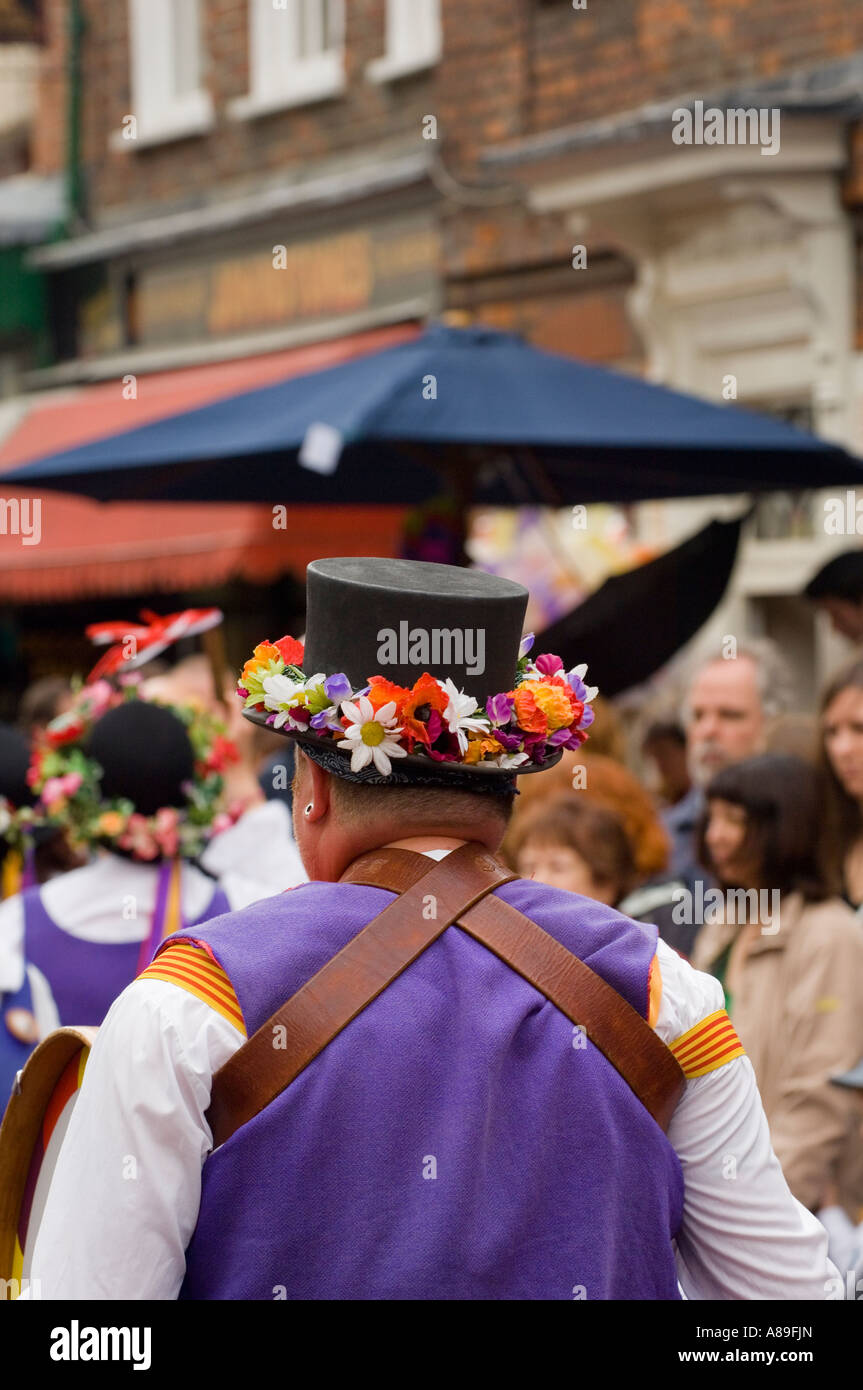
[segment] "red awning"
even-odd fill
[[[218,585],[236,577],[265,584],[288,570],[302,577],[308,562],[325,554],[396,554],[405,510],[393,506],[363,507],[360,528],[355,507],[288,507],[286,529],[275,529],[272,507],[258,504],[182,503],[100,503],[55,492],[41,494],[41,534],[38,544],[25,544],[22,536],[13,533],[7,508],[5,534],[0,534],[0,602],[41,602],[154,590],[183,591]],[[22,411],[0,446],[0,474],[31,459],[99,439],[272,382],[308,373],[411,339],[419,330],[415,325],[400,325],[264,356],[138,377],[136,400],[125,400],[121,380],[24,398],[4,405],[7,416],[19,405]],[[33,495],[18,487],[1,491],[6,500]]]

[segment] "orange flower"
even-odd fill
[[[245,678],[252,675],[272,660],[282,658],[278,647],[266,640],[255,647],[253,657],[245,663],[240,683],[246,685]]]
[[[97,829],[99,833],[109,836],[115,836],[121,833],[126,823],[125,817],[119,811],[109,811],[102,814],[99,818],[97,824]]]
[[[406,687],[402,687],[380,676],[375,676],[369,679],[370,690],[368,698],[375,712],[388,703],[394,701],[396,705],[396,717],[401,718],[404,704],[410,693]]]
[[[470,739],[464,760],[469,765],[479,762],[488,753],[496,754],[503,751],[502,746],[494,736],[483,736],[478,738]]]
[[[573,704],[570,690],[549,682],[536,683],[533,692],[534,704],[547,716],[547,732],[553,732],[560,728],[569,726],[573,718]]]
[[[516,690],[514,697],[515,708],[518,725],[527,732],[545,734],[548,730],[548,718],[542,707],[537,704],[534,695],[537,685],[536,681]]]
[[[416,742],[420,742],[427,746],[430,746],[430,738],[427,726],[423,722],[410,717],[403,717],[402,721],[403,737],[409,752],[413,751],[413,747]]]
[[[417,709],[427,704],[431,709],[437,709],[442,715],[448,705],[448,698],[434,677],[426,672],[416,681],[404,703],[402,712],[405,717],[411,717],[415,715]]]

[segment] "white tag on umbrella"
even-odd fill
[[[343,447],[343,438],[339,430],[324,423],[314,422],[308,428],[298,454],[298,462],[303,468],[323,474],[331,474],[336,471]]]

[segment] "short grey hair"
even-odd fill
[[[746,657],[753,663],[763,711],[766,718],[772,719],[800,708],[800,700],[791,668],[776,642],[768,638],[746,637],[738,646],[734,660]],[[689,713],[689,694],[696,678],[705,667],[723,659],[722,652],[704,657],[691,672],[683,702],[682,715],[687,721]]]

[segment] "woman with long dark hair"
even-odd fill
[[[701,826],[699,858],[720,885],[704,895],[705,921],[694,946],[692,964],[719,977],[725,990],[728,1011],[755,1070],[776,1153],[792,1191],[804,1205],[816,1210],[835,1183],[841,1205],[852,1215],[863,1201],[863,1160],[852,1099],[829,1079],[853,1066],[863,1054],[863,929],[848,905],[832,891],[819,862],[818,833],[823,803],[822,780],[817,769],[792,756],[766,755],[729,766],[718,773],[706,787],[706,812]]]
[[[863,661],[858,660],[835,675],[824,690],[821,701],[821,762],[824,773],[824,812],[822,822],[822,849],[826,870],[831,881],[856,910],[863,904]]]

